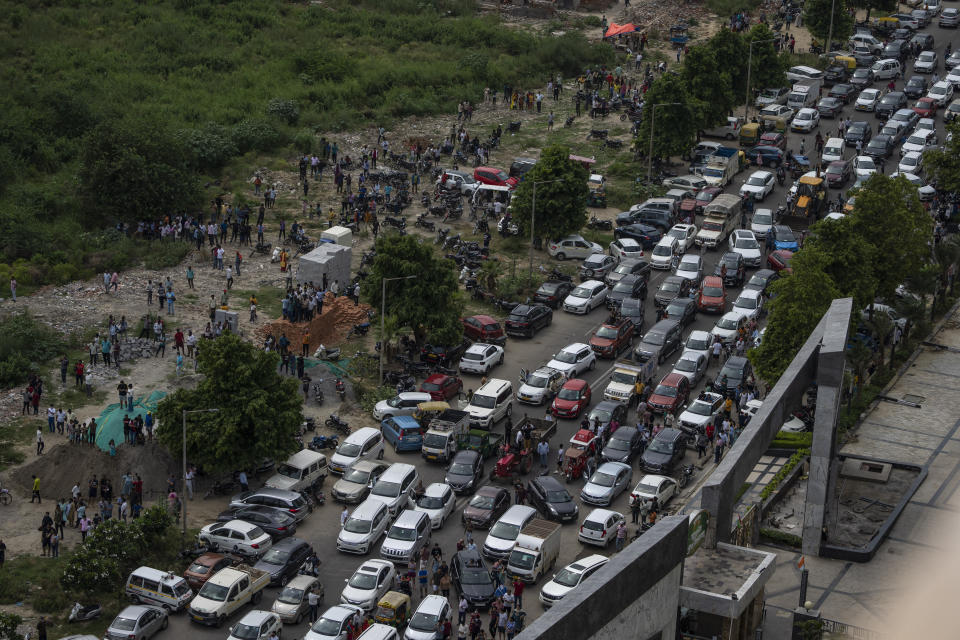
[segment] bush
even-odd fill
[[[221,125],[213,122],[208,122],[199,128],[180,131],[178,136],[186,149],[192,156],[194,164],[199,170],[208,170],[217,169],[225,165],[227,161],[239,152],[234,140],[232,131]]]
[[[396,389],[389,386],[378,386],[366,390],[358,389],[358,393],[361,407],[363,411],[368,413],[372,411],[377,402],[393,398],[396,394]]]
[[[792,449],[809,448],[812,444],[812,440],[813,436],[812,432],[799,433],[779,432],[769,447],[773,448]]]
[[[805,448],[797,451],[784,465],[764,488],[761,492],[761,501],[765,501],[769,497],[776,491],[779,486],[795,467],[803,461],[810,455],[810,448]]]
[[[254,119],[245,119],[234,126],[232,132],[232,140],[239,153],[245,153],[252,150],[261,151],[270,151],[284,142],[286,137],[270,123],[264,120]]]
[[[0,384],[7,387],[18,384],[26,380],[29,374],[38,365],[61,353],[66,346],[62,337],[46,325],[37,321],[28,313],[18,313],[0,319]]]
[[[300,114],[296,101],[286,99],[274,98],[269,101],[266,110],[267,114],[280,120],[287,124],[291,125],[296,124],[299,118]]]
[[[303,154],[307,154],[312,152],[317,141],[316,137],[313,132],[307,129],[302,129],[294,135],[293,144],[297,152]]]
[[[767,528],[760,528],[760,536],[776,543],[784,544],[784,545],[798,549],[802,547],[802,538],[796,535],[784,532],[777,529]]]

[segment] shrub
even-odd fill
[[[364,412],[371,412],[378,401],[387,400],[396,396],[396,389],[389,386],[379,386],[364,390],[358,390],[359,394],[360,406]]]
[[[760,528],[760,536],[771,541],[795,548],[802,548],[802,538],[796,535],[784,532],[777,529],[767,528]]]
[[[298,153],[308,153],[312,152],[317,140],[313,132],[307,129],[302,129],[294,135],[293,144]]]
[[[770,445],[771,448],[793,449],[808,448],[812,445],[812,440],[813,436],[812,432],[799,433],[779,432]]]
[[[181,131],[178,135],[187,151],[192,155],[195,166],[202,170],[208,170],[220,168],[232,157],[238,154],[238,149],[234,141],[231,130],[219,124],[212,122],[208,122],[199,128]]]
[[[245,153],[252,150],[267,151],[277,147],[285,141],[285,136],[281,133],[270,123],[265,120],[255,119],[244,119],[232,128],[232,140],[239,153]]]
[[[789,459],[764,488],[761,492],[761,501],[765,501],[769,497],[776,491],[779,486],[795,467],[803,461],[809,456],[810,452],[809,448],[799,450],[792,456]]]
[[[300,112],[296,101],[287,99],[274,98],[269,101],[266,110],[267,114],[280,120],[290,125],[296,124],[300,116]]]

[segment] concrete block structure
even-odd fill
[[[334,241],[333,243],[348,247],[352,247],[353,232],[348,228],[339,226],[335,226],[321,232],[321,238]]]
[[[307,283],[312,282],[318,286],[322,285],[326,273],[328,286],[334,282],[338,282],[342,292],[344,287],[350,280],[352,251],[351,247],[338,244],[320,243],[314,250],[299,258],[295,273],[295,278],[298,283]]]

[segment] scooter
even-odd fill
[[[340,378],[336,378],[336,390],[339,396],[341,401],[345,400],[346,393],[344,381]]]
[[[314,396],[315,400],[318,405],[322,405],[324,401],[324,394],[321,386],[323,382],[323,378],[319,378],[317,382],[313,384],[313,388]]]
[[[321,344],[320,344],[314,354],[315,358],[327,360],[339,360],[341,353],[341,349],[338,347],[332,348],[328,348]]]
[[[76,601],[69,615],[68,622],[79,622],[91,620],[98,618],[101,615],[102,609],[100,604],[83,605]]]

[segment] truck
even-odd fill
[[[738,149],[727,147],[721,147],[711,155],[701,173],[702,177],[707,181],[708,185],[723,187],[730,183],[734,178],[746,165],[746,154]]]
[[[796,81],[787,97],[786,105],[796,110],[803,108],[815,106],[819,98],[820,91],[823,82],[823,78],[803,78]]]
[[[521,580],[525,583],[534,583],[544,574],[554,568],[560,550],[561,524],[540,518],[534,518],[523,527],[516,540],[508,560],[507,571],[512,578]]]
[[[535,449],[536,445],[542,440],[549,440],[556,431],[557,427],[556,422],[538,418],[531,418],[525,415],[513,428],[513,433],[522,432],[525,434],[525,448],[530,449]],[[513,446],[515,442],[510,442],[509,445]]]
[[[255,605],[260,602],[266,587],[270,584],[271,578],[270,574],[245,564],[241,564],[231,567],[223,568],[206,582],[191,602],[189,608],[190,619],[195,622],[220,628],[225,620],[248,603]]]
[[[465,433],[459,434],[456,438],[457,447],[461,450],[468,450],[477,451],[484,459],[488,458],[496,453],[502,444],[503,438],[503,434],[479,429],[471,429]]]
[[[720,194],[709,204],[704,209],[704,219],[695,239],[697,246],[704,246],[708,248],[715,248],[725,241],[728,235],[739,226],[742,213],[741,206],[741,198],[733,194]]]
[[[655,375],[658,367],[655,359],[650,359],[644,363],[637,363],[627,360],[620,360],[615,363],[610,380],[603,393],[604,399],[624,403],[629,407],[638,400],[635,384],[639,381],[645,385],[650,383]]]
[[[421,450],[422,456],[429,461],[441,461],[445,463],[450,460],[457,449],[457,442],[459,437],[467,433],[469,413],[454,409],[445,409],[428,423]]]

